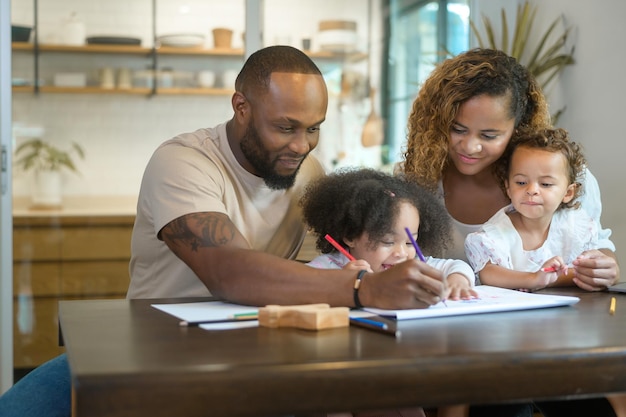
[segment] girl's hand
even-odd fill
[[[590,250],[584,252],[574,260],[574,275],[573,282],[582,289],[590,291],[600,291],[606,289],[606,287],[616,284],[619,280],[620,276],[619,266],[615,258],[606,254],[599,250]]]
[[[543,289],[556,282],[559,276],[559,272],[563,269],[553,269],[549,267],[547,272],[545,267],[534,273],[534,279],[535,285],[531,289],[532,291]]]
[[[454,300],[476,298],[478,295],[476,291],[471,287],[466,277],[459,273],[454,273],[447,276],[446,280],[447,286],[447,299]]]
[[[560,256],[555,256],[546,261],[542,266],[539,272],[544,272],[548,273],[555,272],[557,273],[561,272],[566,275],[568,270],[568,266],[563,260]]]
[[[547,287],[550,285],[555,283],[560,275],[566,275],[568,266],[567,265],[560,256],[555,256],[544,262],[541,269],[534,273],[534,285],[530,289],[534,291]]]
[[[366,270],[369,272],[373,272],[371,268],[371,267],[367,261],[361,259],[348,262],[342,269],[353,270]]]

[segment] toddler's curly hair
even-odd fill
[[[329,253],[336,250],[325,238],[327,233],[342,245],[345,239],[355,239],[367,233],[373,249],[377,246],[384,235],[391,231],[397,219],[401,203],[406,202],[417,208],[420,218],[420,223],[417,241],[425,254],[436,257],[441,255],[451,242],[451,228],[450,219],[437,197],[404,175],[395,176],[369,168],[353,168],[339,170],[308,185],[300,201],[304,219],[309,228],[316,236],[316,247],[323,253]]]

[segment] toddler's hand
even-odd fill
[[[447,288],[448,293],[446,298],[452,300],[476,298],[478,295],[474,289],[470,285],[467,279],[464,275],[457,273],[453,273],[446,278]]]
[[[560,256],[556,256],[551,258],[545,262],[542,266],[541,270],[537,272],[544,272],[548,273],[557,272],[557,275],[561,274],[566,275],[568,271],[568,266],[563,260]]]
[[[544,288],[556,282],[559,276],[559,274],[562,269],[555,269],[552,267],[545,267],[535,273],[535,284],[532,289],[537,290]]]
[[[369,272],[375,272],[373,271],[372,271],[371,267],[367,261],[361,259],[348,262],[343,268],[343,269],[352,270],[366,270]]]

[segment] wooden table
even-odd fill
[[[574,306],[525,311],[415,320],[398,323],[402,333],[401,339],[355,327],[312,332],[306,330],[255,328],[218,331],[179,327],[177,319],[152,307],[151,302],[184,302],[180,299],[146,300],[61,301],[60,320],[70,363],[74,387],[76,416],[230,416],[282,415],[315,412],[386,408],[415,405],[430,406],[457,403],[485,403],[547,398],[573,398],[626,390],[626,295],[617,295],[617,313],[609,315],[611,294],[586,292],[568,289],[549,292],[579,296],[582,300]]]

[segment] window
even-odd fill
[[[388,21],[386,53],[387,58],[384,84],[386,84],[384,114],[387,121],[387,153],[385,163],[394,163],[399,161],[406,141],[406,126],[412,103],[422,83],[428,76],[435,65],[450,55],[455,55],[469,48],[469,9],[468,0],[388,0]]]

